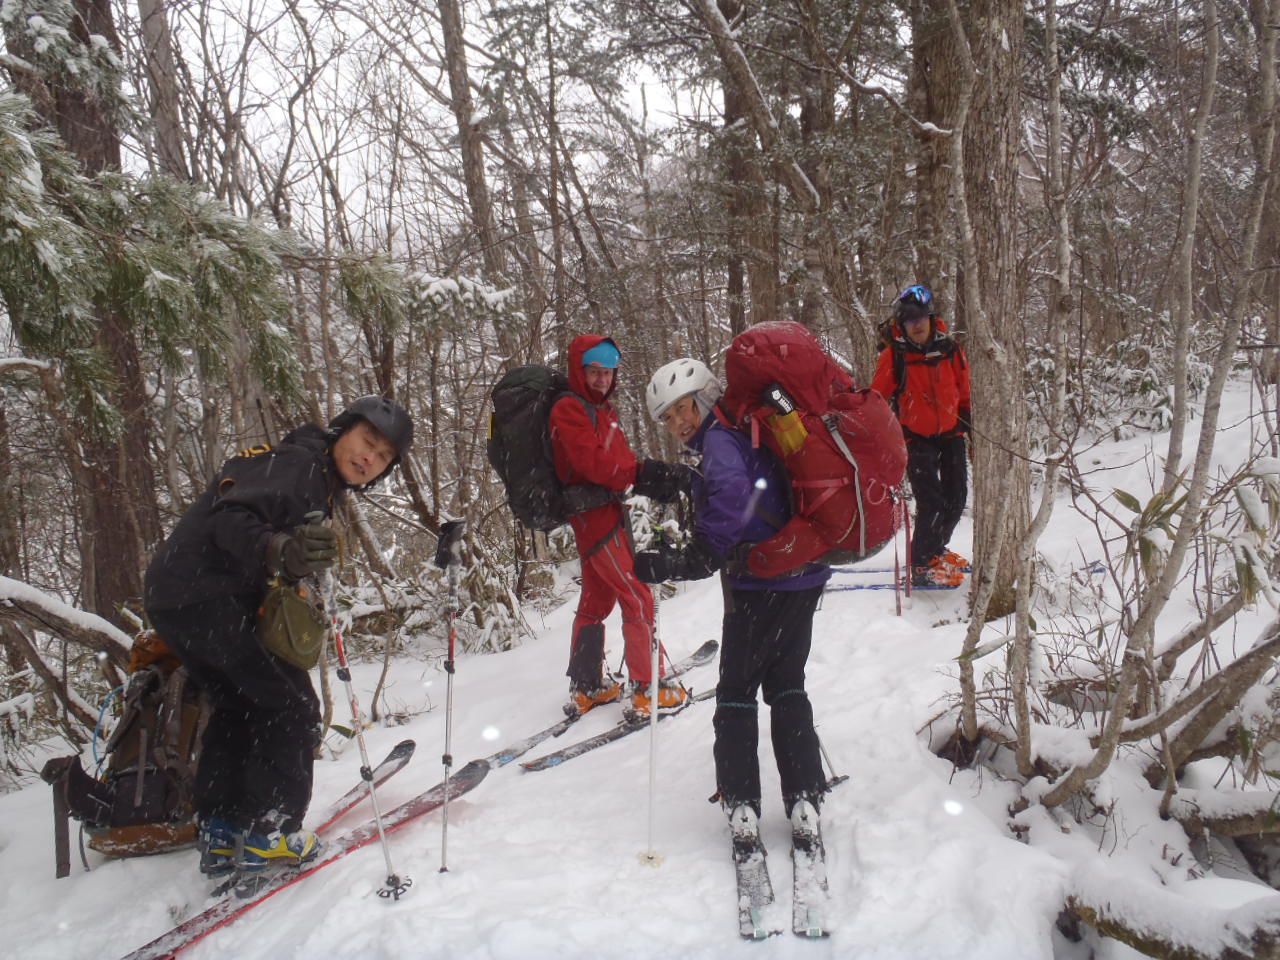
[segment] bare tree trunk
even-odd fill
[[[1048,76],[1048,140],[1046,146],[1046,200],[1054,219],[1055,270],[1050,285],[1048,324],[1054,348],[1055,370],[1051,409],[1048,415],[1050,434],[1062,429],[1066,404],[1067,332],[1072,310],[1072,244],[1063,161],[1061,70],[1058,49],[1057,0],[1047,0],[1045,8],[1045,69]],[[1017,726],[1016,760],[1020,774],[1029,779],[1033,774],[1030,707],[1027,691],[1032,648],[1031,599],[1035,546],[1051,518],[1058,491],[1058,475],[1069,444],[1060,437],[1046,443],[1047,461],[1039,506],[1029,529],[1018,546],[1017,563],[1015,641],[1009,666]]]
[[[474,114],[464,36],[460,0],[438,0],[437,6],[441,21],[450,93],[450,105],[458,131],[464,180],[472,223],[479,239],[486,280],[495,285],[501,282],[506,270],[503,248],[497,229],[484,163],[484,139]],[[519,356],[521,344],[513,332],[499,328],[496,332],[503,363],[511,362]]]
[[[977,740],[976,689],[971,658],[994,597],[996,616],[1016,609],[1013,582],[1017,572],[1013,547],[1027,532],[1029,487],[1022,374],[1021,314],[1013,312],[1015,273],[1012,240],[1017,213],[1017,146],[1020,141],[1017,100],[1011,93],[1019,88],[1022,5],[1001,0],[1002,6],[972,8],[974,48],[954,0],[947,2],[958,58],[956,115],[952,125],[953,204],[964,263],[963,291],[970,324],[974,384],[975,538],[975,573],[970,600],[972,613],[960,660],[963,738]],[[986,93],[981,111],[973,109],[980,62]],[[996,326],[996,317],[1009,322],[1003,329]]]
[[[951,178],[949,141],[918,128],[915,133],[918,144],[915,167],[915,187],[916,203],[912,242],[915,258],[914,273],[909,277],[898,276],[894,278],[900,287],[904,279],[927,283],[942,303],[954,303],[955,277],[948,276],[943,234],[950,206]],[[912,37],[912,63],[907,92],[909,106],[913,115],[940,128],[950,128],[957,109],[958,87],[952,80],[958,71],[957,53],[944,5],[919,0],[911,5]]]
[[[174,48],[164,0],[137,0],[143,36],[143,57],[149,88],[150,115],[154,126],[154,148],[157,165],[161,171],[179,180],[187,181],[191,179],[186,157],[184,132],[180,114]]]
[[[132,332],[126,329],[113,310],[101,309],[98,341],[119,379],[110,399],[124,421],[119,437],[97,431],[83,438],[87,484],[86,544],[90,547],[85,566],[92,566],[92,590],[85,593],[92,610],[123,625],[130,623],[119,615],[120,607],[141,600],[143,571],[148,548],[159,540],[160,527],[150,449],[150,416],[140,353]]]
[[[777,181],[786,191],[791,202],[803,217],[811,217],[820,212],[823,206],[821,194],[799,163],[785,156],[786,145],[779,126],[758,84],[736,34],[724,12],[713,0],[694,0],[693,4],[711,39],[723,68],[727,100],[731,89],[764,154],[774,157],[773,170]],[[760,268],[760,275],[752,281],[751,291],[753,320],[774,319],[777,313],[777,256],[772,225],[769,236],[769,258]],[[820,282],[823,259],[815,233],[811,231],[805,242],[805,284],[812,297],[813,284]],[[767,284],[774,284],[769,289],[757,289]],[[764,245],[757,239],[756,247]]]
[[[548,125],[549,176],[548,187],[548,209],[551,225],[553,284],[553,323],[554,335],[557,340],[567,340],[568,326],[562,216],[560,189],[562,178],[556,78],[556,60],[552,42],[552,27],[550,19],[550,3],[546,2],[544,8],[548,65],[547,119]]]
[[[726,207],[730,248],[728,270],[728,306],[731,331],[735,336],[751,324],[777,318],[774,309],[777,299],[777,265],[771,253],[773,247],[764,178],[756,162],[753,137],[747,124],[747,104],[732,78],[726,74],[722,81],[726,146]],[[718,0],[720,11],[727,22],[735,22],[744,15],[741,4],[735,0]]]
[[[1023,301],[1017,270],[1016,241],[1020,216],[1018,161],[1022,136],[1020,101],[1024,5],[1014,0],[979,0],[970,7],[969,37],[982,81],[977,87],[964,135],[965,191],[976,249],[973,261],[966,260],[962,291],[969,332],[968,340],[973,382],[973,449],[974,565],[991,584],[990,605],[983,606],[971,594],[971,611],[975,624],[1010,612],[1015,608],[1014,583],[1018,575],[1013,547],[1025,535],[1029,518],[1030,471],[1028,462]]]
[[[0,406],[0,575],[14,579],[20,579],[19,522],[19,506],[16,488],[17,481],[12,469],[13,462],[10,444],[10,430],[6,410]],[[17,626],[7,621],[0,621],[0,645],[7,651],[8,671],[15,674],[24,660]]]
[[[117,616],[122,605],[140,598],[145,549],[158,538],[160,528],[150,456],[147,398],[140,351],[133,333],[115,310],[99,307],[97,343],[115,379],[109,398],[123,420],[122,434],[113,437],[103,425],[93,423],[87,413],[73,424],[77,440],[67,456],[81,459],[76,495],[82,506],[82,590],[90,608],[106,616]],[[30,96],[43,119],[55,128],[88,177],[120,168],[120,136],[106,106],[92,89],[74,84],[74,76],[58,77],[50,88],[35,76],[19,77],[19,86]],[[119,44],[109,0],[75,0],[73,5],[84,30],[83,43],[96,33],[119,55]]]
[[[1184,165],[1184,186],[1177,240],[1177,254],[1174,279],[1177,291],[1176,308],[1174,312],[1174,341],[1172,357],[1173,403],[1172,420],[1161,489],[1171,492],[1181,471],[1184,434],[1188,415],[1187,392],[1188,354],[1193,313],[1193,262],[1198,216],[1203,153],[1208,122],[1213,111],[1218,68],[1219,36],[1216,0],[1204,0],[1205,57],[1200,95],[1194,122],[1188,135]]]

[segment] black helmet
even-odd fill
[[[396,456],[383,475],[395,465],[411,447],[414,430],[413,422],[406,410],[394,401],[383,397],[369,395],[357,399],[331,421],[328,429],[331,443],[362,419],[367,421],[393,444],[396,450]],[[369,486],[381,479],[381,475],[367,485]]]
[[[903,289],[895,301],[895,318],[900,321],[908,321],[919,317],[932,315],[934,300],[933,295],[929,287],[922,284],[914,284]]]

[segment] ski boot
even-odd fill
[[[214,816],[200,822],[197,843],[200,856],[199,869],[202,874],[211,878],[218,878],[227,876],[236,870],[236,845],[243,832],[237,825],[227,818]]]
[[[929,587],[945,589],[953,589],[959,587],[964,579],[964,574],[949,564],[941,557],[934,557],[926,566],[916,566],[912,568],[912,585],[918,587]]]
[[[658,712],[660,716],[677,712],[687,705],[690,697],[688,690],[675,679],[665,678],[659,681],[657,696],[658,704]],[[626,711],[627,719],[638,722],[649,720],[651,709],[650,684],[635,685],[631,694],[631,701]]]
[[[563,708],[566,715],[572,717],[580,716],[598,706],[619,701],[622,696],[622,687],[620,683],[615,681],[605,681],[602,685],[591,690],[584,690],[575,685],[571,685],[569,701],[565,703]]]
[[[323,850],[323,842],[313,831],[301,830],[286,834],[277,829],[269,832],[251,832],[245,836],[241,857],[237,865],[241,872],[259,872],[272,865],[300,866],[316,859]]]

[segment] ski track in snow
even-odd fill
[[[892,591],[828,592],[817,615],[807,681],[821,738],[836,772],[850,778],[829,795],[821,811],[830,889],[831,938],[806,942],[787,931],[761,944],[737,939],[734,876],[726,817],[707,799],[713,792],[711,701],[658,726],[658,782],[654,840],[660,866],[640,862],[649,844],[649,730],[546,771],[526,773],[511,763],[449,807],[448,873],[440,873],[441,817],[434,813],[391,834],[393,865],[415,883],[398,903],[376,897],[386,871],[376,842],[287,890],[182,954],[187,958],[462,958],[488,960],[633,957],[651,950],[683,958],[803,958],[1042,960],[1083,956],[1052,933],[1069,871],[1068,861],[1011,839],[1003,827],[1012,790],[990,774],[956,770],[930,753],[917,732],[954,690],[966,589],[917,593],[896,617]],[[40,782],[0,798],[0,920],[6,956],[28,960],[97,960],[122,956],[208,904],[193,851],[111,863],[89,851],[92,872],[84,873],[74,849],[72,877],[54,880],[49,788]],[[455,679],[454,770],[558,719],[575,593],[570,583],[566,602],[543,618],[531,611],[537,635],[507,654],[460,658]],[[442,780],[445,678],[438,664],[404,660],[394,666],[388,697],[391,706],[422,710],[407,725],[369,730],[370,755],[380,757],[401,738],[414,737],[419,745],[411,764],[378,792],[384,811]],[[720,632],[722,601],[717,579],[685,585],[660,607],[660,632],[675,660]],[[761,827],[782,918],[790,917],[789,825],[784,820],[768,732],[768,710],[761,707],[760,748],[764,803]],[[1077,541],[1089,543],[1090,529],[1062,505],[1041,549],[1064,566],[1085,567]],[[336,760],[316,763],[316,810],[354,783],[360,760],[353,744]],[[621,707],[611,704],[526,755],[527,760],[615,723]],[[1132,489],[1147,475],[1133,451],[1150,438],[1114,446],[1113,463],[1129,465],[1101,483]],[[355,666],[356,687],[365,705],[378,676],[376,664]],[[714,662],[687,675],[695,691],[715,685]],[[607,624],[610,663],[621,659],[617,613]],[[1138,955],[1109,941],[1095,955],[1110,960]],[[972,521],[964,517],[952,547],[967,553]],[[1214,895],[1239,903],[1221,886],[1248,887],[1243,881],[1215,880]],[[364,821],[367,803],[339,823],[339,833]],[[1241,636],[1247,643],[1257,632],[1242,619]],[[889,550],[866,565],[893,564]]]

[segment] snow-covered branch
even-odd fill
[[[1263,791],[1214,790],[1180,790],[1170,803],[1170,814],[1182,825],[1189,835],[1199,835],[1207,831],[1226,837],[1258,837],[1280,833],[1280,820],[1277,816],[1277,805],[1280,801],[1280,794]]]
[[[1137,883],[1107,865],[1100,859],[1095,859],[1077,869],[1070,878],[1068,907],[1075,915],[1105,935],[1136,948],[1148,956],[1184,960],[1258,960],[1280,956],[1280,896],[1268,896],[1232,909],[1220,909],[1156,885]]]
[[[128,635],[100,616],[78,609],[23,582],[0,576],[0,617],[22,623],[33,629],[55,634],[94,650],[105,653],[120,666],[128,662],[132,641]]]

